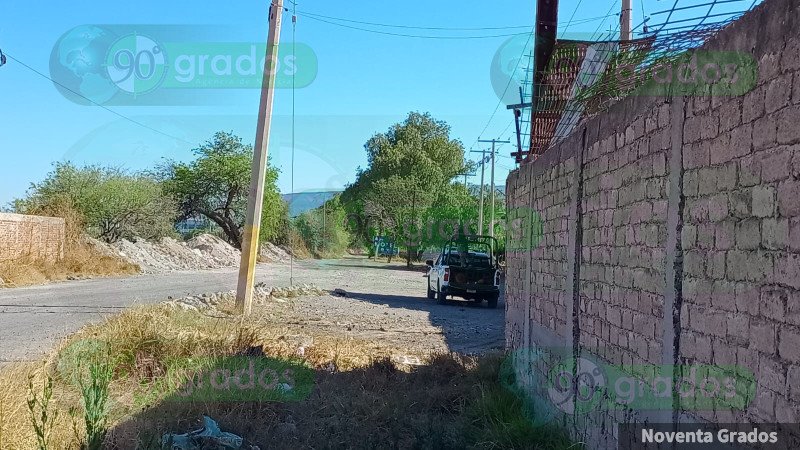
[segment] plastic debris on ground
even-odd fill
[[[172,450],[223,450],[236,449],[259,450],[257,446],[246,444],[243,438],[231,433],[221,431],[216,421],[204,415],[204,428],[184,434],[166,433],[162,438],[162,448]]]

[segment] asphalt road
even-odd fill
[[[324,289],[342,288],[355,294],[345,301],[329,296],[299,305],[298,315],[317,321],[335,314],[354,324],[370,321],[369,317],[403,314],[406,319],[404,327],[421,327],[439,330],[439,341],[424,344],[456,351],[473,352],[503,346],[503,303],[495,310],[438,304],[425,298],[425,279],[422,273],[406,271],[402,265],[378,263],[357,257],[350,257],[342,260],[300,261],[293,266],[261,263],[257,268],[255,280],[273,286],[289,286],[291,276],[295,284],[313,283]],[[130,305],[163,302],[169,297],[225,291],[236,288],[237,268],[204,271],[181,272],[120,278],[106,278],[55,283],[32,287],[0,290],[0,366],[11,361],[38,360],[61,338],[75,332],[88,323],[100,321],[106,316],[117,314]],[[403,328],[398,328],[398,335],[404,335]]]

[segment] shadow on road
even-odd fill
[[[415,265],[409,268],[404,264],[396,264],[376,262],[371,260],[348,258],[341,260],[321,260],[317,262],[318,266],[322,267],[337,268],[359,268],[378,269],[398,271],[426,273],[428,269],[427,266],[421,265]]]
[[[502,349],[504,345],[505,318],[504,313],[504,300],[502,293],[496,309],[489,309],[485,301],[480,304],[471,301],[459,300],[449,300],[445,305],[438,304],[436,300],[427,298],[423,295],[418,297],[354,292],[348,292],[347,296],[352,299],[400,309],[424,311],[428,313],[430,323],[435,327],[440,327],[449,350],[464,353],[482,353],[488,348]]]

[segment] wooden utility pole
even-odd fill
[[[480,140],[477,142],[491,142],[492,144],[491,162],[490,189],[490,206],[491,210],[490,215],[489,236],[494,236],[494,224],[493,224],[495,217],[495,182],[494,178],[495,166],[495,161],[496,143],[510,143],[510,141],[499,141],[495,139],[491,140]],[[483,215],[481,211],[481,224]],[[484,203],[481,200],[481,205]],[[481,228],[481,235],[482,233],[482,226]]]
[[[248,200],[246,219],[243,236],[241,259],[236,298],[236,313],[248,315],[252,312],[252,299],[254,283],[254,274],[259,244],[259,234],[262,212],[266,169],[268,160],[268,147],[270,132],[275,80],[277,74],[278,60],[278,49],[283,7],[283,0],[273,0],[269,12],[269,28],[258,120],[255,146]]]
[[[632,0],[622,0],[622,8],[620,18],[620,41],[628,41],[632,40]]]

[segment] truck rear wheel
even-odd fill
[[[498,297],[491,297],[487,299],[488,301],[488,306],[490,309],[494,309],[497,308],[498,302]]]
[[[437,294],[437,303],[442,305],[447,303],[447,297],[445,293],[440,291]]]
[[[433,299],[436,297],[436,293],[431,289],[429,283],[427,286],[427,298],[429,299]]]

